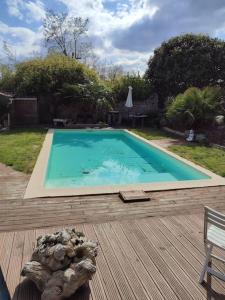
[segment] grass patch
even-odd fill
[[[166,138],[171,137],[171,135],[170,134],[163,131],[159,129],[153,128],[145,128],[143,129],[128,129],[132,132],[146,139],[151,140],[165,139]]]
[[[221,176],[225,177],[225,152],[224,150],[211,147],[202,146],[196,145],[173,145],[175,146],[170,146],[169,149],[182,157],[183,157],[196,163],[197,164],[202,166]]]
[[[225,152],[224,150],[211,147],[197,145],[193,144],[187,145],[179,145],[169,146],[169,150],[177,154],[182,157],[194,162],[195,163],[204,167],[221,176],[225,177]],[[170,137],[174,137],[174,136],[159,129],[146,128],[144,129],[131,129],[129,130],[140,136],[149,140],[153,140],[162,139]]]
[[[12,130],[5,132],[0,132],[0,162],[13,167],[14,169],[28,174],[32,172],[34,166],[42,145],[47,130],[41,129],[21,129],[19,130]]]

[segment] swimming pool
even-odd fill
[[[207,179],[210,177],[201,172],[172,157],[158,149],[139,140],[135,137],[124,131],[114,130],[88,130],[64,131],[56,130],[54,135],[48,165],[45,181],[45,187],[48,188],[98,186],[139,183],[156,182],[166,182],[186,180],[194,180]]]
[[[110,130],[49,130],[47,134],[30,180],[27,187],[24,198],[28,198],[52,196],[61,196],[116,193],[123,190],[133,190],[140,189],[146,191],[164,190],[199,187],[225,185],[225,179],[174,154],[137,135],[126,130]]]

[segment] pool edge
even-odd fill
[[[215,186],[221,186],[225,185],[225,178],[222,177],[194,163],[175,154],[164,148],[159,146],[152,142],[126,129],[106,129],[109,130],[122,130],[142,141],[158,149],[180,161],[194,168],[204,174],[210,176],[210,179],[206,179],[182,181],[155,183],[142,183],[125,185],[103,186],[90,187],[46,189],[44,185],[45,176],[48,165],[48,160],[51,149],[53,136],[55,129],[49,129],[47,133],[37,160],[32,174],[29,181],[24,195],[24,199],[27,199],[43,197],[77,196],[85,195],[108,194],[118,193],[119,191],[136,190],[152,191],[173,190],[180,189],[197,188]],[[65,131],[74,131],[74,129],[65,129]],[[102,129],[93,129],[97,131]]]

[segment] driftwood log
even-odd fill
[[[74,294],[77,289],[91,279],[96,270],[96,265],[95,258],[97,255],[97,242],[93,241],[87,240],[83,233],[74,231],[75,229],[64,229],[61,231],[47,235],[39,236],[37,240],[37,244],[31,257],[31,261],[26,263],[22,270],[21,275],[31,279],[42,293],[41,300],[57,300],[64,299]]]

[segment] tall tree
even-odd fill
[[[211,38],[208,36],[202,35],[186,34],[171,39],[164,43],[154,51],[154,55],[149,59],[148,68],[145,75],[146,77],[160,97],[160,100],[162,107],[167,97],[175,96],[179,93],[184,92],[187,88],[192,86],[200,88],[210,85],[217,85],[215,84],[225,85],[225,42],[221,40]]]
[[[124,75],[125,73],[122,65],[115,65],[117,64],[109,66],[108,71],[108,78],[113,81],[114,80],[118,77]]]
[[[78,48],[78,43],[86,34],[88,30],[87,25],[88,27],[88,19],[83,19],[80,17],[69,17],[67,13],[57,13],[52,10],[47,10],[46,15],[43,21],[44,33],[45,40],[47,47],[51,50],[57,51],[62,53],[66,56],[71,56],[76,59],[81,58],[78,54],[80,52]]]
[[[87,25],[88,27],[88,19],[83,19],[80,17],[72,17],[68,19],[68,24],[71,29],[73,39],[74,43],[74,50],[73,54],[74,58],[82,58],[78,56],[78,48],[77,50],[78,45],[77,44],[80,38],[86,34],[88,30]],[[83,42],[81,45],[80,50],[80,55],[82,50],[84,53],[84,54],[86,53],[85,48],[88,48],[88,46],[84,46],[89,44]]]

